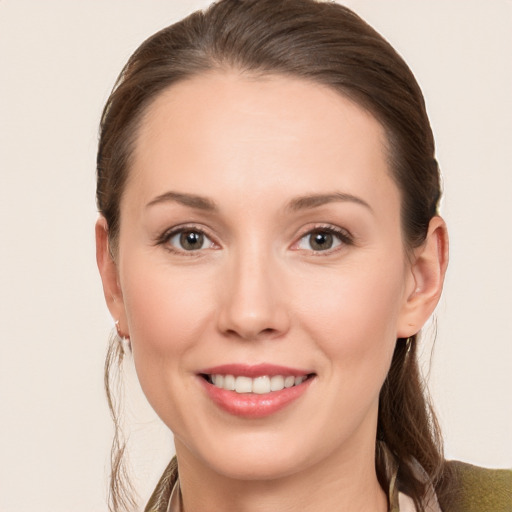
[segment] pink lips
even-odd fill
[[[198,372],[199,381],[210,399],[223,410],[233,415],[251,419],[262,418],[274,414],[301,397],[307,390],[313,379],[311,377],[304,380],[301,384],[264,394],[248,393],[240,393],[216,387],[203,377],[206,375],[230,375],[254,378],[261,376],[267,376],[271,377],[276,375],[302,377],[311,376],[311,372],[288,367],[265,364],[251,365],[229,364],[204,369]]]

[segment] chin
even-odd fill
[[[306,467],[303,454],[289,454],[279,453],[277,458],[275,452],[270,456],[265,453],[255,453],[235,454],[213,462],[212,469],[217,473],[229,478],[238,480],[269,481],[275,481],[299,472]]]
[[[235,480],[256,480],[260,481],[277,480],[297,473],[315,464],[317,458],[321,458],[321,453],[308,450],[306,439],[297,439],[298,429],[294,434],[282,432],[264,432],[241,434],[237,435],[232,432],[228,439],[223,440],[218,438],[214,439],[203,437],[204,443],[186,448],[177,441],[176,445],[178,454],[188,456],[184,452],[188,451],[201,466],[206,467],[218,475]]]

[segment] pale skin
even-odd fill
[[[107,224],[101,217],[96,226],[97,256],[108,306],[123,333],[130,335],[137,374],[149,402],[174,434],[185,511],[199,512],[318,511],[387,511],[387,497],[377,481],[374,462],[378,395],[388,370],[396,340],[416,334],[433,312],[440,296],[447,263],[448,244],[445,224],[440,217],[432,218],[425,244],[415,249],[406,248],[400,225],[400,194],[389,170],[384,130],[375,118],[346,98],[323,86],[283,76],[249,77],[230,70],[202,75],[171,87],[152,102],[140,126],[127,185],[122,199],[119,243],[110,257]],[[196,375],[200,368],[229,363],[257,364],[262,362],[307,369],[315,375],[306,393],[286,408],[265,418],[243,419],[221,410],[204,393]],[[179,229],[202,236],[197,247],[183,246]],[[315,245],[311,233],[320,236],[324,246]]]

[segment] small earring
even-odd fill
[[[414,339],[413,337],[408,337],[406,340],[405,345],[406,343],[406,352],[408,355],[411,350]]]
[[[119,324],[119,320],[118,319],[115,323],[117,335],[123,351],[123,353],[131,353],[131,343],[129,335],[127,335],[123,334],[120,328]]]

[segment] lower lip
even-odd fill
[[[238,393],[219,388],[208,382],[203,377],[198,377],[200,380],[206,392],[215,404],[225,411],[233,415],[252,419],[265,417],[273,414],[283,409],[290,404],[301,397],[307,390],[313,378],[309,378],[299,385],[265,394],[245,393]]]

